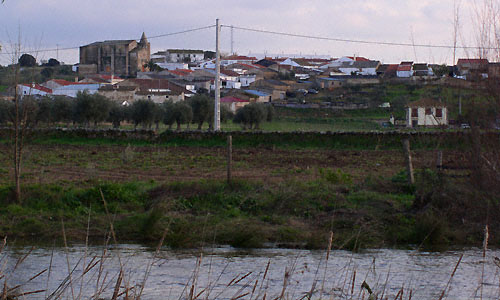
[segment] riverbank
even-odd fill
[[[413,245],[419,247],[446,247],[452,245],[481,245],[483,224],[469,223],[465,226],[458,226],[448,212],[441,212],[434,209],[419,211],[412,207],[417,191],[405,183],[402,173],[386,179],[368,179],[361,183],[354,183],[350,175],[338,170],[322,169],[314,180],[305,181],[289,180],[277,183],[269,183],[262,181],[236,180],[230,184],[220,180],[203,180],[160,184],[152,181],[127,183],[87,182],[77,186],[73,185],[35,184],[24,187],[24,201],[21,205],[11,202],[11,188],[5,186],[0,189],[0,197],[2,201],[0,231],[11,240],[22,240],[36,243],[63,240],[63,222],[67,239],[72,242],[83,242],[87,235],[93,243],[102,244],[110,232],[112,222],[119,242],[158,243],[166,229],[165,245],[174,248],[190,248],[216,244],[247,248],[259,248],[268,245],[293,248],[325,249],[330,231],[334,233],[333,248],[344,249],[402,247]],[[499,245],[495,232],[496,228],[492,228],[490,246]]]

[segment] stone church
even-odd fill
[[[129,77],[135,77],[138,71],[144,71],[144,65],[148,63],[150,59],[150,45],[144,32],[139,42],[135,40],[112,40],[100,42],[95,42],[91,44],[80,47],[80,58],[78,70],[80,75],[97,74],[105,74]]]

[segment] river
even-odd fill
[[[128,289],[129,295],[142,295],[141,299],[189,299],[191,294],[199,299],[264,299],[273,299],[281,295],[286,299],[300,299],[312,291],[312,299],[368,299],[368,289],[362,287],[364,281],[378,298],[394,299],[398,293],[405,299],[438,299],[445,290],[445,299],[500,299],[500,268],[494,262],[494,257],[500,257],[500,250],[488,250],[484,260],[480,249],[471,249],[436,253],[411,250],[377,249],[355,253],[347,251],[332,251],[326,261],[326,251],[317,251],[282,249],[263,249],[243,251],[228,247],[210,249],[177,251],[166,249],[157,252],[153,249],[141,246],[124,244],[113,248],[73,246],[69,248],[18,248],[8,247],[0,253],[0,283],[6,280],[9,288],[21,284],[16,293],[46,290],[41,292],[25,295],[25,299],[87,299],[96,295],[104,299],[111,299],[121,268],[123,274],[118,295]],[[84,264],[90,267],[86,274],[82,272]],[[32,277],[46,269],[44,273],[30,281]],[[6,275],[2,280],[1,272]],[[461,260],[454,272],[461,255]]]

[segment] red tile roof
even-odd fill
[[[397,71],[410,71],[412,70],[412,66],[410,65],[399,65],[397,69]]]
[[[182,93],[186,94],[191,93],[183,87],[175,84],[169,81],[164,79],[138,79],[132,78],[134,79],[128,79],[117,84],[119,86],[126,86],[133,85],[138,86],[140,90],[161,89],[167,89],[171,90],[172,94],[180,95]]]
[[[236,77],[241,76],[239,74],[231,70],[229,70],[221,69],[221,73],[225,75],[233,77]]]
[[[24,86],[29,87],[33,89],[39,90],[44,92],[47,93],[51,94],[52,93],[52,89],[47,88],[42,86],[38,84],[21,84]]]
[[[231,56],[223,58],[225,60],[255,60],[256,62],[257,58],[256,57],[240,56],[234,55],[232,56]]]
[[[249,102],[249,100],[244,100],[236,97],[228,96],[226,97],[224,97],[220,99],[221,103],[225,103],[242,102]]]
[[[355,57],[355,61],[370,61],[370,60],[364,57]],[[352,56],[347,57],[351,59],[354,60],[354,57]]]
[[[440,107],[438,108],[446,107],[446,105],[441,102],[438,101],[430,98],[422,98],[418,100],[410,103],[406,106],[411,108],[422,107]]]
[[[472,64],[484,65],[489,63],[487,59],[459,59],[456,65],[467,64],[465,63]]]
[[[184,76],[188,75],[193,72],[192,70],[184,69],[175,69],[177,70],[173,70],[169,71],[169,73],[180,76]]]
[[[79,82],[73,82],[61,79],[52,79],[48,81],[52,81],[62,86],[76,85],[80,85],[87,84],[89,83]]]

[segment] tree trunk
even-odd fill
[[[177,122],[177,131],[180,131],[181,129],[181,123],[179,122]]]

